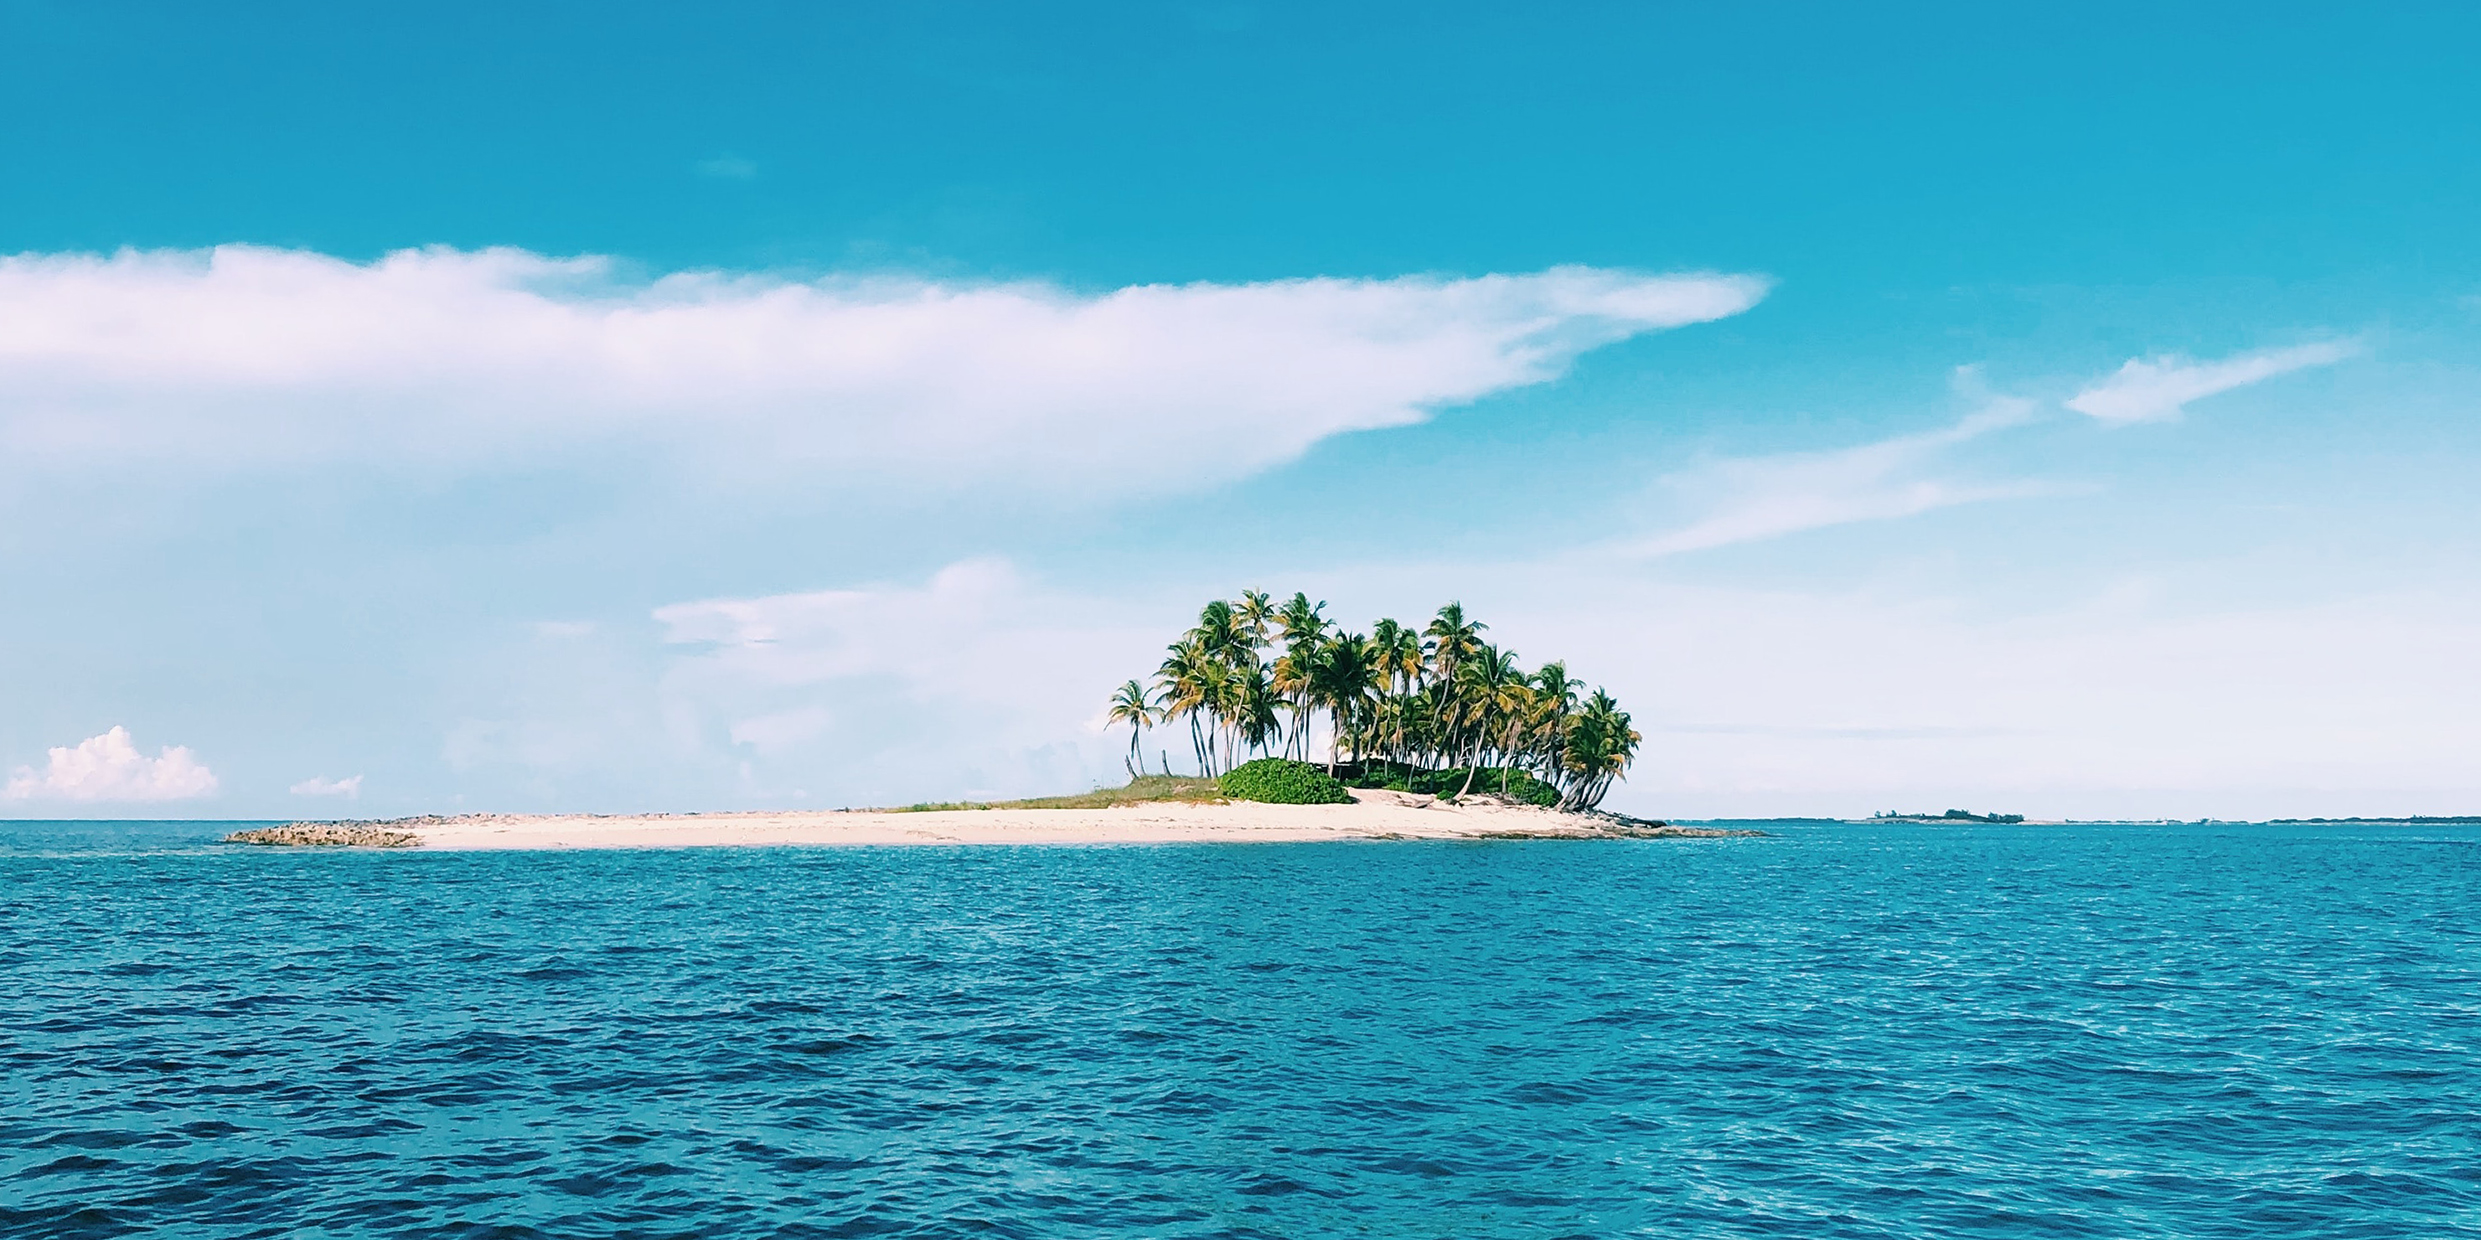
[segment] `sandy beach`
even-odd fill
[[[1006,809],[926,811],[847,810],[640,815],[475,815],[332,824],[300,824],[237,834],[238,842],[284,844],[358,843],[446,850],[566,849],[797,845],[1125,844],[1276,842],[1409,839],[1602,838],[1629,836],[1738,834],[1635,822],[1602,814],[1574,814],[1474,797],[1452,806],[1427,796],[1359,789],[1352,805],[1160,802],[1090,809]]]

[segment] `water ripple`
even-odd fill
[[[296,853],[214,847],[200,824],[0,827],[0,1235],[850,1237],[1218,1236],[2481,1236],[2481,848],[2437,828],[1795,826],[1758,840],[1055,849],[731,850],[518,855]]]

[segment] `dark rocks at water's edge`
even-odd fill
[[[279,826],[238,831],[223,838],[224,843],[282,846],[403,848],[419,846],[420,837],[412,832],[388,829],[380,824],[356,822],[297,822]]]
[[[1644,820],[1607,812],[1598,812],[1594,816],[1603,820],[1602,830],[1605,834],[1628,838],[1747,838],[1768,836],[1766,831],[1744,828],[1686,827],[1658,820]]]
[[[1683,838],[1748,838],[1769,836],[1767,831],[1745,828],[1698,827],[1675,825],[1666,821],[1640,819],[1605,811],[1586,811],[1581,813],[1560,816],[1569,820],[1586,819],[1585,823],[1541,829],[1518,828],[1475,832],[1476,838],[1497,839],[1579,839],[1612,838],[1642,839]]]

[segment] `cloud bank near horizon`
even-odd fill
[[[754,761],[749,770],[822,752],[848,753],[863,776],[850,785],[852,795],[908,795],[944,785],[955,795],[985,795],[1053,784],[1068,786],[1119,772],[1119,762],[1101,736],[1102,699],[1097,689],[1152,668],[1159,633],[1180,614],[1142,602],[1062,593],[1029,579],[1007,560],[987,557],[950,563],[921,582],[672,604],[652,613],[675,657],[660,683],[667,716],[690,724],[698,739]]]
[[[126,727],[116,726],[77,745],[50,748],[44,768],[21,767],[0,791],[0,798],[11,800],[51,800],[85,802],[185,800],[211,796],[220,784],[213,772],[186,746],[166,746],[152,759],[139,751]]]
[[[1559,376],[1580,353],[1627,337],[1742,313],[1766,294],[1767,280],[1747,275],[1657,275],[1574,266],[1528,274],[1135,286],[1090,295],[1043,283],[979,284],[890,277],[805,280],[697,271],[632,283],[605,257],[552,258],[515,249],[399,251],[367,264],[301,251],[226,245],[211,250],[15,256],[0,262],[0,459],[58,469],[149,460],[193,471],[373,464],[453,469],[593,446],[637,447],[738,478],[794,469],[968,482],[1001,475],[1066,490],[1108,476],[1151,491],[1266,468],[1334,434],[1417,423],[1436,410]]]
[[[2481,679],[2470,624],[2447,598],[2379,596],[2317,603],[2196,609],[2141,575],[1994,615],[1981,600],[1889,583],[1816,593],[1691,584],[1627,570],[1582,575],[1563,563],[1367,565],[1241,585],[1305,589],[1356,632],[1382,613],[1418,623],[1438,601],[1457,596],[1530,666],[1549,656],[1619,695],[1650,738],[1641,769],[1615,795],[1621,807],[1668,814],[1856,813],[1967,793],[2010,808],[2074,814],[2328,812],[2388,788],[2407,794],[2384,812],[2442,812],[2469,782],[2451,773],[2462,737],[2448,705]],[[802,803],[829,804],[1045,794],[1119,779],[1128,735],[1101,722],[1108,686],[1149,669],[1204,595],[1162,583],[1095,594],[1052,586],[1001,558],[957,561],[927,577],[836,590],[679,603],[654,611],[667,652],[646,684],[680,747],[736,769],[752,804],[803,790]],[[1186,768],[1177,728],[1146,739],[1149,764],[1166,748]],[[2313,721],[2281,706],[2304,695],[2323,704]]]

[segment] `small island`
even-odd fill
[[[235,832],[229,843],[280,846],[453,849],[669,848],[707,845],[1116,844],[1427,840],[1708,838],[1763,835],[1755,830],[1680,826],[1602,811],[1601,801],[1632,763],[1642,738],[1609,693],[1585,688],[1557,661],[1526,672],[1513,653],[1481,639],[1486,627],[1451,602],[1419,631],[1382,619],[1365,635],[1341,631],[1303,593],[1278,606],[1263,592],[1245,592],[1239,600],[1211,602],[1169,650],[1150,686],[1132,679],[1112,696],[1109,720],[1130,729],[1127,784],[1082,794],[1008,802],[938,802],[883,809],[627,815],[468,815],[372,821],[294,823]],[[1195,772],[1149,771],[1143,755],[1146,731],[1157,726],[1185,729]]]
[[[1884,812],[1873,814],[1869,820],[1875,822],[1908,822],[1941,823],[1963,822],[2004,825],[2022,824],[2026,819],[2023,814],[1973,813],[1958,809],[1950,809],[1940,814]]]

